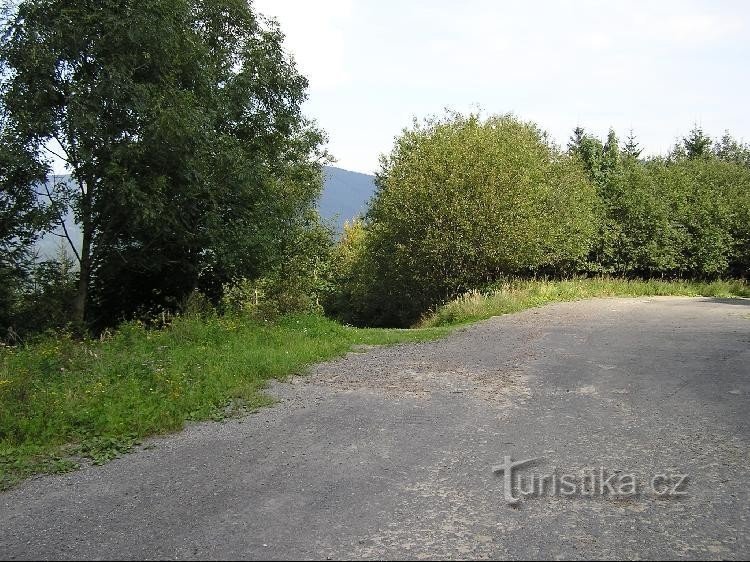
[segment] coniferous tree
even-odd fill
[[[602,158],[601,162],[602,172],[605,176],[612,174],[616,171],[620,163],[620,154],[619,141],[614,130],[610,128],[606,141],[603,146],[602,153]]]
[[[682,144],[683,144],[686,157],[691,159],[708,156],[710,155],[711,151],[712,140],[703,132],[702,128],[696,125],[691,131],[687,137],[683,138]]]
[[[714,144],[713,153],[716,157],[727,162],[731,162],[745,166],[750,167],[750,145],[741,143],[734,139],[727,130],[720,140]]]
[[[585,135],[585,131],[581,126],[576,126],[571,137],[570,138],[567,147],[568,152],[573,153],[578,152],[584,139]]]
[[[629,134],[625,143],[623,153],[628,157],[636,158],[636,159],[640,157],[642,150],[639,145],[634,134],[631,128]]]

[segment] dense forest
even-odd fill
[[[509,278],[611,275],[628,278],[691,279],[746,278],[750,267],[750,148],[727,135],[713,140],[696,127],[665,156],[645,156],[632,132],[623,143],[612,130],[604,141],[577,127],[566,147],[556,146],[539,126],[509,115],[483,116],[452,113],[415,122],[398,136],[391,152],[382,157],[376,193],[365,216],[348,225],[339,242],[315,210],[326,162],[325,134],[302,113],[308,83],[283,48],[283,33],[241,1],[165,0],[88,2],[83,0],[25,0],[4,11],[0,63],[0,336],[11,344],[46,330],[65,330],[79,336],[98,333],[131,319],[158,326],[176,314],[237,311],[268,320],[290,312],[322,312],[355,325],[407,326],[438,305],[470,290],[486,288]],[[82,233],[83,245],[68,244],[64,232],[59,258],[42,262],[34,256],[34,240],[56,229],[71,210]],[[50,174],[54,162],[63,162],[74,181],[56,183]]]

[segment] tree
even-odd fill
[[[620,154],[619,141],[614,130],[610,128],[607,139],[603,146],[602,152],[601,165],[602,173],[606,176],[616,172],[620,165]]]
[[[357,325],[366,325],[372,322],[373,310],[367,306],[373,306],[374,300],[367,295],[373,286],[372,279],[376,278],[378,269],[367,247],[367,230],[364,222],[361,218],[357,218],[344,224],[343,232],[330,257],[331,267],[329,276],[331,287],[323,303],[326,313],[350,324]]]
[[[634,134],[632,129],[631,129],[627,138],[623,151],[626,157],[635,158],[639,158],[642,152],[642,150],[639,145]]]
[[[600,236],[600,248],[595,259],[600,272],[619,275],[651,277],[674,273],[679,270],[680,264],[679,254],[682,243],[680,239],[681,231],[674,220],[672,193],[665,188],[665,182],[659,177],[664,168],[664,163],[658,160],[644,162],[626,158],[621,173],[611,177],[606,190],[601,192],[605,213],[604,227]]]
[[[22,338],[30,334],[46,330],[64,328],[69,326],[71,318],[71,307],[76,289],[77,274],[76,263],[70,252],[67,242],[61,239],[54,258],[35,262],[30,265],[28,279],[16,292],[16,306],[14,310],[12,325],[15,335]]]
[[[256,16],[245,1],[235,0],[23,0],[11,18],[0,54],[7,67],[3,103],[25,142],[38,151],[46,148],[67,162],[75,189],[57,189],[51,196],[72,208],[83,233],[74,316],[83,322],[92,303],[100,321],[111,322],[138,309],[172,305],[197,287],[215,290],[233,276],[258,276],[273,260],[289,223],[298,223],[313,204],[321,187],[322,134],[300,114],[307,83],[284,53],[279,27]]]
[[[750,145],[741,143],[734,139],[727,130],[720,140],[713,146],[713,154],[719,159],[728,162],[732,162],[750,168]]]
[[[591,270],[624,276],[655,277],[714,278],[730,274],[742,277],[747,274],[747,266],[750,262],[750,231],[747,226],[750,222],[750,171],[736,164],[713,158],[680,159],[675,161],[655,158],[645,161],[626,159],[621,172],[609,178],[606,190],[600,191],[604,212],[603,227],[591,258]]]
[[[383,325],[409,325],[430,307],[471,289],[480,288],[506,275],[568,270],[587,253],[596,227],[595,192],[578,161],[551,147],[535,124],[522,122],[510,115],[494,116],[482,120],[478,115],[451,114],[417,123],[397,138],[391,153],[383,157],[377,180],[378,189],[369,209],[363,237],[354,230],[347,232],[349,248],[358,248],[357,269],[368,271],[368,279],[355,278],[351,293],[362,296],[350,318]]]
[[[579,126],[575,128],[572,136],[568,145],[568,153],[574,157],[578,158],[594,183],[599,186],[603,180],[602,173],[603,173],[602,166],[604,154],[604,146],[600,140],[586,133],[584,129]]]
[[[569,152],[577,152],[580,148],[586,135],[585,131],[581,126],[576,126],[573,131],[568,143],[567,148]]]
[[[712,140],[706,135],[700,127],[696,125],[691,131],[688,137],[683,138],[683,144],[686,157],[690,159],[708,156],[710,155]]]
[[[33,244],[42,229],[46,227],[49,221],[49,209],[42,205],[35,192],[35,188],[44,178],[46,169],[42,161],[32,148],[19,137],[4,107],[0,107],[0,190],[0,328],[4,331],[10,328],[13,303],[16,296],[18,287],[22,284],[29,272],[33,256]]]

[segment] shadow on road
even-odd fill
[[[744,306],[750,306],[750,298],[743,298],[739,297],[729,298],[709,297],[711,298],[706,298],[706,301],[709,302],[721,304],[737,305]]]

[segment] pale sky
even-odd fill
[[[466,112],[480,106],[485,114],[512,112],[524,120],[534,120],[563,147],[576,124],[603,137],[611,125],[623,139],[631,128],[648,153],[664,153],[696,123],[714,138],[728,129],[737,137],[750,142],[750,1],[595,1],[335,0],[255,0],[258,12],[277,18],[287,36],[286,46],[311,84],[305,110],[329,135],[329,148],[342,168],[369,173],[377,171],[379,154],[389,151],[395,136],[416,117],[442,112],[444,106]]]

